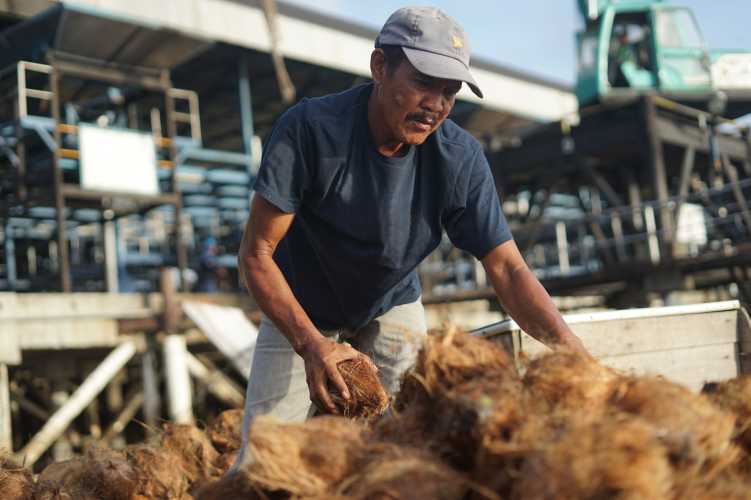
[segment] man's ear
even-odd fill
[[[379,48],[375,48],[371,54],[370,64],[371,74],[372,78],[375,83],[380,83],[383,79],[386,73],[386,64],[385,55],[383,50]]]

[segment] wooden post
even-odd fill
[[[142,372],[144,396],[143,410],[144,420],[148,433],[151,434],[157,430],[158,421],[161,417],[161,399],[159,391],[159,380],[157,368],[157,347],[153,335],[146,335],[146,349],[142,357]]]
[[[164,332],[173,333],[177,332],[182,315],[182,311],[176,296],[176,286],[170,268],[162,268],[160,271],[160,289],[164,300],[163,325]]]
[[[244,396],[241,390],[236,387],[234,383],[219,371],[212,371],[188,351],[186,358],[188,369],[191,375],[205,384],[209,392],[233,408],[242,408],[244,403]]]
[[[105,432],[102,440],[106,443],[110,442],[121,433],[143,405],[144,401],[144,393],[140,391],[127,400],[122,410]]]

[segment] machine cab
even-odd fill
[[[579,3],[586,20],[585,29],[577,35],[579,58],[576,92],[581,106],[612,97],[629,96],[656,90],[660,93],[679,96],[706,95],[712,90],[711,68],[707,50],[693,15],[689,9],[652,1],[594,2],[583,0]]]

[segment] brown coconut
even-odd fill
[[[369,447],[364,459],[357,467],[357,471],[341,483],[338,492],[345,498],[361,500],[407,500],[412,499],[459,500],[464,499],[469,490],[469,480],[464,476],[430,455],[420,451],[388,444],[376,444]]]
[[[11,500],[31,500],[33,497],[33,489],[34,483],[30,469],[20,466],[8,457],[0,457],[0,498]]]
[[[353,461],[358,459],[364,444],[364,427],[355,420],[333,416],[322,416],[313,418],[303,423],[289,424],[282,423],[269,416],[259,416],[252,422],[248,450],[252,461],[244,466],[237,472],[245,475],[251,484],[263,491],[287,493],[292,496],[308,496],[325,495],[336,484],[350,473]]]
[[[351,418],[362,418],[367,420],[382,415],[389,406],[389,398],[377,375],[366,361],[361,358],[356,358],[340,362],[337,367],[348,388],[350,395],[349,401],[343,398],[330,382],[328,389],[332,399],[337,409],[338,414]]]
[[[128,462],[123,454],[104,449],[91,449],[84,456],[61,462],[51,464],[43,470],[38,479],[35,489],[35,499],[94,499],[129,500],[136,491],[137,479],[137,472]]]
[[[225,453],[239,449],[241,445],[243,417],[243,409],[232,409],[223,412],[216,416],[209,426],[206,432],[216,450],[221,453]]]
[[[670,465],[665,450],[657,436],[655,428],[648,423],[635,417],[621,414],[598,419],[584,413],[580,418],[569,419],[570,426],[557,440],[541,444],[538,451],[525,457],[521,470],[512,487],[512,497],[528,500],[563,498],[579,499],[658,500],[668,500],[672,485]]]
[[[732,413],[736,416],[736,423],[734,439],[749,453],[751,453],[751,375],[746,375],[718,383],[706,383],[701,392],[706,395],[711,402],[723,410]]]
[[[164,427],[164,431],[161,437],[161,445],[164,450],[174,453],[180,460],[180,466],[185,474],[187,479],[190,484],[207,478],[218,477],[221,472],[214,464],[220,456],[205,433],[193,425],[168,423]]]
[[[723,411],[711,403],[706,396],[693,393],[689,389],[660,377],[628,377],[622,379],[611,399],[611,406],[619,410],[633,415],[637,415],[646,420],[658,429],[674,464],[695,466],[699,467],[724,460],[736,460],[733,456],[727,454],[731,449],[731,439],[734,433],[735,419],[733,415]]]
[[[447,392],[458,385],[478,377],[490,378],[494,376],[501,378],[516,377],[516,368],[512,359],[502,348],[486,340],[472,336],[453,327],[449,327],[442,331],[430,331],[423,347],[418,356],[415,367],[406,373],[396,404],[397,409],[402,409],[412,403],[423,404],[425,400]]]
[[[127,452],[130,462],[138,472],[136,490],[136,496],[148,499],[166,499],[181,498],[188,494],[189,481],[182,468],[182,458],[173,451],[148,445],[136,445],[129,448]]]
[[[612,392],[619,377],[617,372],[582,354],[569,351],[556,351],[539,357],[531,361],[526,369],[523,382],[535,403],[548,405],[551,410],[565,411],[586,408],[591,412],[600,413],[605,410],[606,403]]]

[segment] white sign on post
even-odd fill
[[[134,194],[155,195],[159,193],[155,144],[151,134],[119,129],[104,128],[92,125],[81,125],[79,134],[80,146],[80,165],[81,185],[83,189],[111,191]]]

